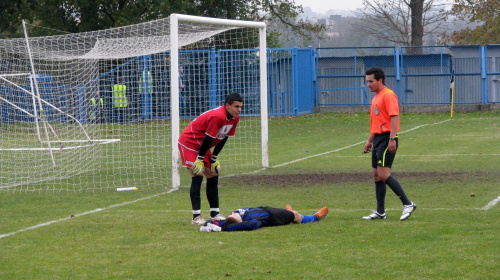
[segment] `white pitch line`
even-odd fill
[[[26,231],[39,228],[53,224],[69,220],[78,217],[99,212],[126,205],[135,203],[141,201],[146,200],[175,191],[178,189],[173,189],[168,191],[150,196],[141,198],[134,200],[121,203],[102,208],[98,208],[93,210],[77,214],[72,215],[69,217],[54,220],[36,225],[22,229],[12,232],[0,235],[0,239],[20,233]]]
[[[308,159],[325,155],[333,153],[354,147],[361,144],[366,143],[366,141],[363,141],[353,144],[340,148],[330,151],[314,155],[313,155],[298,159],[288,162],[273,166],[273,168],[285,166],[291,164],[302,161]],[[452,119],[448,119],[443,121],[434,123],[420,125],[404,131],[397,133],[400,134],[407,133],[420,128],[432,125],[436,125],[444,123],[449,121]]]
[[[466,157],[475,156],[500,156],[500,153],[484,154],[485,153],[481,154],[431,154],[427,155],[423,154],[413,155],[397,154],[398,158],[401,157],[450,157],[461,156],[461,157],[468,156]],[[340,156],[339,154],[338,158],[346,158],[365,157],[371,157],[371,155],[344,155]]]
[[[482,208],[480,209],[483,210],[488,210],[497,204],[500,200],[500,196],[498,196],[498,197],[489,202],[489,203]]]
[[[441,124],[446,122],[451,121],[451,119],[448,119],[444,120],[440,122],[428,124],[425,124],[411,128],[411,129],[400,132],[397,133],[400,134],[407,133],[420,128],[427,126]]]

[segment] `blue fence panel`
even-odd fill
[[[452,70],[455,74],[455,94],[454,103],[459,104],[480,104],[500,102],[499,55],[499,45],[489,45],[487,46],[434,46],[390,48],[317,48],[316,63],[316,106],[338,106],[369,105],[372,95],[364,85],[364,71],[371,67],[382,67],[386,73],[386,85],[395,91],[403,105],[435,104],[450,104],[450,82]]]
[[[481,81],[482,69],[481,46],[454,46],[449,48],[452,52],[452,68],[455,74],[454,104],[480,104],[485,102],[482,97],[484,88],[483,82]]]
[[[260,79],[258,50],[254,49],[238,50],[220,50],[218,55],[219,61],[217,62],[218,68],[218,77],[217,82],[219,86],[217,95],[219,98],[218,106],[223,104],[226,95],[232,92],[240,93],[244,100],[244,106],[241,113],[242,116],[256,116],[260,115]]]
[[[481,46],[454,46],[343,48],[305,48],[267,49],[268,112],[270,116],[293,115],[312,113],[315,106],[340,106],[369,105],[374,94],[365,85],[365,70],[371,67],[382,67],[386,73],[386,85],[395,91],[402,105],[437,104],[446,104],[450,102],[449,86],[452,70],[455,74],[455,104],[468,104],[500,103],[500,45]],[[42,84],[40,94],[55,106],[67,108],[68,112],[82,121],[111,122],[128,122],[170,118],[170,58],[168,52],[118,61],[92,82],[99,86],[78,85],[73,87],[48,83]],[[194,118],[203,112],[221,105],[229,92],[239,92],[244,97],[245,103],[242,116],[256,116],[260,114],[260,93],[259,57],[257,49],[231,50],[213,50],[184,50],[179,52],[180,70],[180,113],[182,118]],[[16,96],[21,107],[32,111],[31,98],[17,89],[3,85],[0,89],[2,95]],[[1,122],[24,121],[34,121],[29,116],[15,115],[11,106],[0,104]],[[113,95],[113,87],[116,83],[126,85],[127,105],[121,108],[117,107]],[[90,103],[90,96],[97,96],[100,111],[95,109],[96,103]],[[50,93],[54,91],[67,93],[59,99]],[[98,88],[97,94],[88,92],[88,88]],[[50,108],[45,110],[50,118],[54,112]]]
[[[268,114],[276,116],[283,115],[293,115],[295,110],[294,99],[294,55],[293,53],[294,49],[289,48],[287,49],[275,49],[269,50],[267,55],[268,59],[267,69],[268,73],[267,81],[268,85]]]
[[[307,48],[303,49],[297,49],[295,57],[296,57],[295,62],[294,81],[295,79],[294,87],[295,109],[295,115],[308,113],[312,113],[314,110],[315,101],[314,82],[315,78],[314,55],[312,48]]]
[[[242,116],[254,116],[260,114],[260,84],[258,51],[254,49],[234,50],[213,50],[185,50],[179,52],[180,101],[180,117],[185,118],[193,118],[206,111],[223,104],[227,94],[231,92],[237,92],[241,94],[246,102],[242,112]],[[137,58],[121,62],[98,78],[100,96],[104,101],[102,120],[109,122],[130,122],[143,120],[162,119],[170,119],[170,63],[169,52],[166,52]],[[124,85],[126,89],[127,104],[123,107],[117,107],[113,94],[113,86],[117,84]]]
[[[500,103],[500,45],[485,45],[486,65],[486,91],[488,94],[486,97],[487,103]]]
[[[32,88],[27,77],[27,83],[19,85],[17,87],[6,83],[0,87],[0,95],[9,102],[0,102],[0,122],[4,123],[23,122],[35,122],[35,118],[28,114],[39,116],[43,115],[46,120],[53,122],[68,122],[69,118],[66,114],[61,114],[56,108],[63,110],[72,115],[78,115],[78,111],[74,109],[75,107],[70,105],[72,98],[75,94],[75,90],[71,86],[56,83],[51,80],[37,79],[40,98],[53,106],[50,106],[45,103],[41,102],[42,110],[40,108],[38,100],[27,92],[35,92]],[[17,109],[13,104],[23,110]]]
[[[393,88],[397,87],[395,79],[396,59],[395,57],[396,49],[391,46],[386,48],[318,48],[316,54],[316,106],[341,106],[364,105],[369,104],[373,95],[365,86],[365,70],[371,67],[383,67],[386,72],[387,78],[386,82],[387,86]]]
[[[268,112],[270,116],[289,115],[296,115],[314,112],[315,103],[314,96],[315,71],[314,51],[310,48],[286,48],[282,49],[268,49],[268,63],[267,67],[268,73],[267,81],[268,83]]]
[[[449,87],[451,75],[451,49],[444,47],[429,47],[423,48],[407,47],[403,47],[400,55],[401,67],[401,74],[402,84],[399,92],[400,98],[400,102],[407,105],[424,104],[444,104],[450,102],[449,95]]]

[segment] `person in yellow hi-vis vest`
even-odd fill
[[[113,102],[115,114],[114,113],[114,118],[115,122],[124,123],[125,121],[125,109],[126,109],[128,105],[128,101],[126,93],[127,87],[124,83],[125,82],[120,82],[114,85],[113,86]]]
[[[104,107],[104,102],[102,96],[100,99],[99,96],[99,91],[97,92],[98,98],[92,97],[91,100],[92,106],[90,114],[90,120],[96,123],[101,123],[104,116],[104,111],[103,113]],[[97,101],[97,100],[99,100],[99,105]]]
[[[147,89],[143,92],[152,93],[152,77],[150,71],[142,71],[141,75],[139,79],[139,92],[142,93],[143,93],[142,88],[143,86]]]
[[[92,103],[92,109],[91,107],[90,112],[89,119],[93,122],[98,123],[102,123],[104,118],[104,100],[101,96],[99,92],[98,88],[96,92],[96,97],[89,98]]]
[[[153,81],[152,76],[150,71],[143,70],[140,75],[139,82],[138,80],[139,87],[139,91],[140,97],[142,101],[142,117],[149,120],[152,116],[152,114],[156,114],[158,112],[152,110],[158,110],[161,105],[156,98],[154,99],[152,95],[153,89]]]

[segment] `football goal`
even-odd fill
[[[93,191],[114,190],[120,187],[137,187],[142,190],[174,189],[181,186],[183,176],[188,177],[187,171],[181,170],[177,142],[181,130],[194,118],[205,111],[223,105],[226,94],[237,91],[244,97],[244,107],[236,135],[229,141],[219,157],[226,175],[248,172],[268,166],[267,143],[266,23],[210,18],[174,14],[167,18],[118,28],[82,33],[31,37],[39,27],[23,23],[25,38],[0,39],[0,150],[1,156],[0,191],[24,192],[39,191]]]

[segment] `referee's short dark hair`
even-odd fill
[[[371,75],[373,74],[375,79],[378,81],[378,80],[383,79],[383,83],[385,86],[385,73],[381,68],[377,67],[373,67],[366,70],[365,75]]]
[[[243,102],[243,99],[240,94],[236,93],[231,93],[227,95],[225,100],[225,104],[228,103],[226,104],[232,105],[235,101],[242,102]]]

